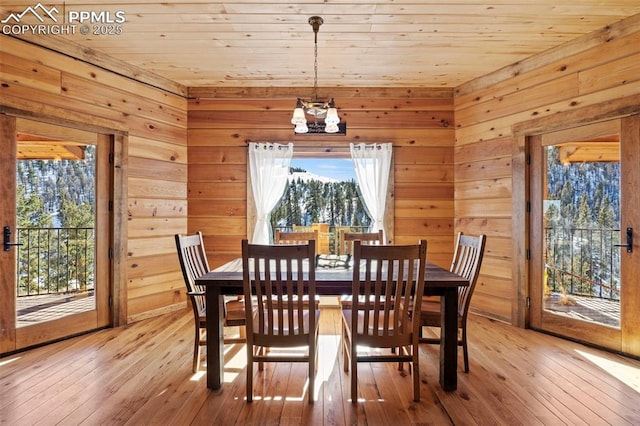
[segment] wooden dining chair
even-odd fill
[[[409,362],[413,379],[413,401],[420,401],[419,347],[418,342],[420,322],[412,320],[410,312],[414,302],[422,299],[424,289],[427,243],[423,239],[417,245],[365,245],[356,239],[354,246],[353,278],[352,283],[353,302],[350,309],[342,309],[342,340],[344,367],[345,371],[351,370],[351,403],[357,403],[357,362],[398,362],[401,370],[404,362]],[[371,349],[376,348],[389,349],[389,351],[377,351],[357,352],[359,346]],[[396,303],[387,303],[383,301],[393,299]]]
[[[344,230],[340,230],[338,237],[338,254],[346,256],[345,264],[350,266],[353,254],[353,245],[354,241],[361,241],[362,244],[372,245],[379,245],[384,244],[383,230],[381,229],[377,232],[348,232]],[[342,309],[349,309],[351,306],[352,295],[342,295],[337,298]]]
[[[379,245],[384,244],[384,239],[383,230],[381,229],[376,232],[348,232],[343,229],[341,229],[338,236],[338,254],[352,256],[353,242],[357,240],[361,241],[364,244],[377,244]]]
[[[305,302],[316,298],[315,265],[315,240],[309,240],[307,244],[289,245],[263,245],[249,244],[247,240],[242,240],[243,282],[247,331],[247,371],[246,386],[247,402],[253,401],[253,364],[258,361],[260,370],[264,362],[308,362],[308,402],[313,403],[317,358],[318,327],[320,311],[316,305]],[[296,348],[305,347],[303,353],[298,352],[274,354],[271,348]]]
[[[315,250],[317,254],[318,234],[318,230],[308,231],[299,231],[287,232],[276,229],[274,239],[274,244],[279,245],[296,244],[307,244],[311,240],[315,241],[316,246]]]
[[[312,230],[296,231],[294,226],[294,232],[286,232],[276,229],[275,234],[274,243],[277,245],[291,245],[308,244],[312,239],[315,243],[316,263],[317,266],[318,258],[318,230]],[[320,302],[320,297],[316,295],[315,300],[317,306]],[[305,301],[309,300],[306,296]],[[302,227],[307,229],[309,227]]]
[[[484,234],[477,236],[464,235],[461,231],[457,236],[453,257],[450,270],[468,280],[469,285],[458,289],[458,345],[463,347],[464,371],[468,373],[469,369],[467,334],[467,319],[471,300],[477,281],[483,257],[486,239]],[[441,302],[439,298],[423,297],[421,312],[421,325],[425,327],[432,327],[441,328]],[[440,337],[423,337],[421,328],[420,343],[440,344]]]
[[[199,368],[201,346],[206,346],[206,310],[205,289],[195,284],[195,279],[210,271],[201,231],[195,234],[191,235],[174,234],[180,264],[188,295],[193,311],[195,326],[195,332],[193,360],[193,373],[197,372]],[[245,343],[244,334],[245,317],[244,310],[244,302],[238,298],[233,298],[225,301],[224,308],[224,326],[240,326],[240,338],[225,338],[225,343]]]

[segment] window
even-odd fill
[[[310,185],[293,185],[287,188],[281,201],[272,214],[271,222],[272,230],[276,227],[287,228],[295,226],[313,226],[314,223],[319,224],[330,234],[334,232],[334,228],[343,224],[354,226],[356,230],[368,228],[371,220],[359,195],[356,200],[357,187],[353,165],[348,147],[332,148],[315,148],[306,146],[302,147],[295,146],[291,166],[292,170],[297,170],[298,178],[308,180],[315,175],[319,177],[314,185],[322,187],[315,187],[315,192],[321,194],[320,210],[314,212],[313,204],[303,210],[298,203],[292,202],[293,198],[290,192]],[[384,218],[385,237],[388,242],[393,241],[393,193],[394,189],[393,178],[393,173],[390,173],[388,185]],[[247,238],[252,239],[256,218],[256,212],[251,185],[251,175],[248,169],[247,202]],[[324,185],[328,174],[336,180],[335,185]],[[352,185],[344,184],[345,180],[353,179]],[[343,191],[342,194],[331,194],[330,191]],[[339,200],[340,207],[337,206],[335,200]],[[299,170],[306,170],[306,174]],[[390,169],[393,170],[393,162]]]

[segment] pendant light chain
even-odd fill
[[[318,87],[317,83],[318,67],[318,53],[317,34],[317,30],[314,30],[314,91],[313,98],[314,100],[318,99]]]

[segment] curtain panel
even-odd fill
[[[392,155],[392,143],[378,144],[355,144],[351,143],[350,146],[351,157],[353,161],[357,180],[362,196],[365,205],[370,215],[372,220],[370,232],[376,232],[380,229],[384,230],[384,235],[389,235],[388,230],[384,226],[384,218]]]
[[[252,239],[252,244],[270,244],[272,232],[269,220],[270,213],[277,204],[283,195],[286,187],[293,150],[293,143],[285,145],[274,143],[249,143],[249,165],[252,189],[255,205],[257,218]]]

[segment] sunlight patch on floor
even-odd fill
[[[640,368],[617,361],[579,350],[575,351],[589,361],[601,368],[601,369],[636,391],[640,393]]]
[[[16,361],[20,359],[20,357],[15,357],[10,359],[2,360],[0,362],[0,367],[7,365],[12,362]]]
[[[300,396],[286,396],[285,395],[284,400],[288,401],[292,401],[299,402],[304,400],[305,399],[305,395],[308,388],[309,383],[308,379],[307,379],[302,389]]]
[[[341,335],[320,335],[318,338],[318,359],[317,372],[315,384],[315,395],[317,395],[322,384],[328,380],[337,361]],[[232,383],[246,367],[247,360],[246,353],[246,349],[244,345],[235,348],[236,352],[232,354],[234,345],[227,345],[225,349],[224,383]],[[273,348],[273,354],[293,353],[297,348],[281,349]],[[206,371],[195,373],[191,380],[197,381],[201,379]],[[304,396],[299,397],[287,397],[288,400],[302,400]],[[308,385],[308,380],[306,381],[304,391],[301,395],[305,395]]]
[[[319,390],[323,383],[328,381],[333,369],[337,364],[338,352],[340,345],[341,335],[319,335],[318,340],[318,364],[315,384],[314,395],[318,395]]]
[[[247,361],[245,344],[238,344],[234,345],[225,345],[224,370],[223,383],[230,383],[234,381],[246,366]],[[232,354],[231,358],[227,357]]]
[[[190,380],[196,382],[206,377],[206,371],[201,370],[193,374]]]
[[[334,369],[340,367],[339,357],[341,349],[341,334],[320,334],[318,338],[318,362],[314,388],[314,399],[317,399],[322,386],[328,381]],[[240,374],[244,374],[247,363],[246,344],[227,344],[224,350],[224,357],[225,361],[223,383],[233,383]],[[254,395],[254,400],[273,401],[285,400],[290,401],[305,401],[309,382],[307,378],[299,395],[297,390],[294,395],[272,395],[268,396],[260,395]],[[272,348],[269,354],[280,355],[284,354],[293,355],[300,352],[306,352],[306,347],[298,348]],[[386,348],[374,348],[358,345],[357,349],[358,353],[379,354],[390,350]],[[192,376],[191,381],[206,380],[206,360],[202,370]],[[383,402],[384,399],[367,400],[359,396],[358,402]]]

